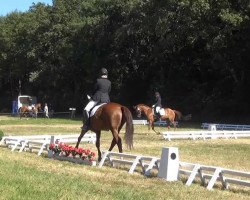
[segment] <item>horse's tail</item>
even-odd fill
[[[192,115],[190,114],[189,114],[185,116],[184,117],[180,111],[173,110],[176,114],[178,118],[178,120],[182,120],[187,121],[191,119]]]
[[[185,116],[183,116],[183,120],[187,121],[190,120],[191,120],[192,116],[193,115],[189,114]]]
[[[177,116],[177,120],[181,120],[183,116],[181,112],[176,110],[173,110],[174,112]]]
[[[126,122],[126,126],[125,130],[126,128],[125,137],[124,135],[125,142],[128,146],[129,149],[133,148],[133,137],[134,131],[133,120],[132,115],[129,109],[128,108],[123,106],[121,109],[122,109],[123,116],[125,117]]]

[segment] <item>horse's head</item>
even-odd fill
[[[135,105],[137,106],[133,106],[136,112],[138,118],[140,118],[142,114],[142,110],[140,105]]]

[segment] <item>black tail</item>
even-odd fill
[[[192,116],[193,115],[189,114],[185,116],[183,116],[181,112],[174,110],[173,110],[176,114],[178,118],[178,120],[182,120],[186,121],[191,120]]]
[[[126,128],[125,137],[124,135],[125,142],[128,146],[129,149],[133,148],[133,137],[134,131],[133,120],[132,115],[128,108],[124,107],[122,107],[122,112],[126,120],[126,126],[125,130]]]

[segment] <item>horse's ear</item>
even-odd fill
[[[134,109],[136,109],[136,106],[133,106]]]

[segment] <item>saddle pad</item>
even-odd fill
[[[90,117],[92,117],[95,113],[99,107],[107,103],[103,103],[101,104],[96,105],[93,109],[92,109],[90,113]]]
[[[163,116],[165,115],[165,109],[163,108],[162,107],[159,111],[160,115]]]

